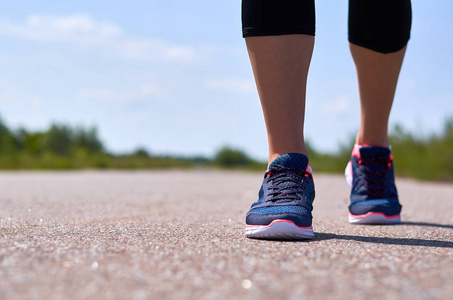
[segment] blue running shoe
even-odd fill
[[[297,153],[291,153],[280,156],[269,165],[269,170],[265,172],[264,179],[259,194],[259,200],[252,205],[246,217],[246,236],[250,238],[267,239],[309,239],[314,237],[312,225],[312,204],[315,197],[314,183],[309,165],[307,156]]]
[[[356,224],[392,224],[401,222],[400,214],[401,209],[395,184],[393,161],[389,148],[355,145],[352,154],[351,159],[347,166],[345,171],[346,179],[351,187],[351,202],[349,206],[349,222]]]

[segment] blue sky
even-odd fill
[[[154,153],[195,154],[211,155],[222,145],[236,146],[263,160],[268,156],[265,127],[244,42],[241,36],[240,1],[177,1],[173,0],[121,1],[41,1],[3,1],[0,16],[0,113],[10,127],[23,126],[32,130],[46,129],[53,121],[86,126],[96,125],[108,149],[117,152],[129,151],[143,145]],[[417,0],[412,2],[413,10],[412,36],[404,62],[390,124],[399,123],[420,135],[441,130],[444,119],[453,115],[452,93],[453,65],[452,17],[453,2],[447,0],[431,1]],[[317,32],[307,91],[306,136],[318,150],[332,151],[357,131],[359,119],[358,94],[354,67],[347,45],[347,1],[317,1]]]

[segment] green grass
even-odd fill
[[[47,131],[30,132],[22,128],[15,130],[11,130],[0,120],[0,169],[7,170],[62,170],[85,169],[137,169],[200,168],[257,171],[261,172],[266,169],[267,163],[253,159],[242,150],[225,146],[219,149],[213,158],[205,157],[182,157],[162,156],[149,154],[146,149],[138,149],[128,154],[114,155],[107,151],[98,137],[96,128],[73,127],[54,123]],[[391,132],[392,153],[394,157],[396,175],[424,180],[453,181],[453,118],[446,119],[443,131],[420,137],[405,130],[400,126],[396,126]],[[346,145],[340,146],[340,150],[335,153],[323,153],[312,148],[308,143],[308,151],[311,165],[315,172],[336,173],[342,173],[349,159],[355,138],[351,137]]]

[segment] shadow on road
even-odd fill
[[[428,247],[434,247],[453,248],[453,242],[442,241],[434,240],[416,239],[410,238],[402,238],[380,237],[354,236],[352,235],[343,235],[328,233],[315,233],[315,237],[314,241],[318,241],[335,239],[340,240],[351,240],[360,242],[371,243],[387,244],[394,245],[417,246]]]
[[[437,227],[442,228],[448,228],[453,229],[453,225],[441,224],[432,223],[420,222],[402,222],[399,224],[394,224],[398,226],[403,225],[421,226]]]

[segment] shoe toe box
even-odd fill
[[[263,207],[251,209],[248,213],[246,217],[246,223],[249,225],[268,225],[276,220],[287,220],[292,222],[296,225],[300,227],[310,227],[312,224],[312,215],[310,210],[302,206],[294,205],[288,206],[275,206]]]
[[[399,204],[398,199],[374,199],[376,200],[354,201],[349,205],[349,210],[352,215],[363,215],[372,212],[377,213],[381,213],[387,216],[392,216],[400,214],[402,206]]]

